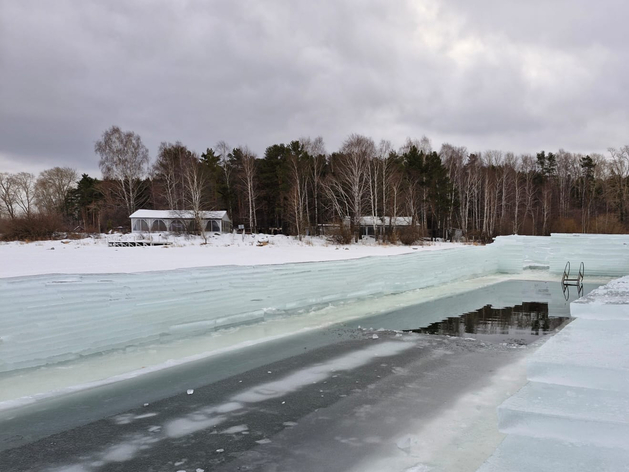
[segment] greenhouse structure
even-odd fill
[[[149,210],[141,209],[130,215],[132,232],[135,233],[158,232],[163,232],[182,233],[197,230],[196,225],[194,212],[189,210]],[[202,211],[200,214],[204,231],[210,232],[231,232],[232,228],[232,224],[226,211]]]

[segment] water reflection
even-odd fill
[[[491,342],[514,342],[520,344],[527,344],[552,331],[559,327],[570,318],[564,317],[549,317],[549,308],[547,303],[535,302],[523,302],[522,304],[511,307],[495,308],[491,305],[487,305],[477,310],[469,312],[457,317],[449,317],[441,321],[416,329],[406,330],[412,332],[463,337],[470,337]]]

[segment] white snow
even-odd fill
[[[375,243],[369,238],[348,246],[339,246],[322,237],[304,237],[301,242],[297,238],[280,235],[243,235],[211,233],[205,245],[199,236],[147,235],[101,235],[96,238],[73,240],[30,242],[0,242],[0,278],[47,274],[129,273],[224,265],[257,265],[354,259],[371,256],[389,256],[460,247],[459,243],[433,242],[420,246],[384,245]],[[615,276],[624,275],[629,265],[629,235],[553,234],[549,237],[520,236],[516,235],[497,237],[493,245],[499,253],[497,271],[505,273],[519,273],[525,266],[561,274],[567,261],[571,262],[574,271],[578,271],[579,262],[585,262],[586,276],[601,275]],[[169,242],[168,246],[116,248],[107,246],[109,240],[145,240],[149,236],[154,242]]]
[[[321,237],[305,237],[300,241],[292,237],[277,235],[245,235],[222,234],[210,236],[206,245],[200,237],[190,236],[169,236],[161,239],[154,235],[153,240],[171,242],[168,246],[114,248],[107,245],[108,240],[114,239],[137,240],[136,235],[114,236],[101,235],[99,239],[88,238],[78,240],[46,241],[26,243],[20,242],[0,242],[0,278],[47,274],[78,274],[129,273],[227,265],[257,265],[354,259],[371,256],[389,256],[424,251],[460,247],[460,244],[437,242],[422,246],[378,245],[368,240],[351,246],[338,246]],[[256,245],[266,242],[264,246]]]

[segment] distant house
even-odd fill
[[[389,233],[390,229],[396,228],[400,229],[406,227],[410,227],[412,224],[412,217],[400,216],[402,217],[375,217],[375,226],[379,234]],[[370,216],[362,216],[358,222],[359,228],[358,228],[360,236],[374,236],[374,217]],[[338,231],[340,227],[338,223],[333,223],[331,224],[323,224],[319,225],[319,230],[321,234],[332,234]],[[350,225],[350,218],[346,217],[343,221],[343,224],[347,229]]]
[[[184,210],[180,211],[162,210],[138,210],[130,215],[132,232],[136,233],[153,232],[169,232],[178,233],[194,231],[196,227],[194,215],[192,211]],[[201,214],[203,229],[208,232],[231,232],[232,228],[232,223],[228,216],[226,211],[203,211]]]
[[[412,225],[412,217],[380,217],[375,218],[371,216],[364,216],[359,219],[360,233],[361,236],[374,236],[374,223],[377,230],[380,234],[386,232],[389,228],[398,227],[407,227]]]

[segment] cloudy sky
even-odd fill
[[[0,171],[38,171],[59,165],[100,176],[93,144],[111,124],[139,133],[154,158],[160,141],[180,141],[199,152],[223,139],[233,146],[245,144],[260,155],[268,145],[308,136],[323,135],[328,151],[336,150],[349,133],[359,133],[400,146],[407,137],[428,136],[437,149],[444,141],[473,150],[498,149],[520,153],[564,149],[575,152],[606,152],[606,148],[629,144],[629,3],[621,0],[526,0],[396,0],[196,0],[97,1],[81,0],[0,0]]]

